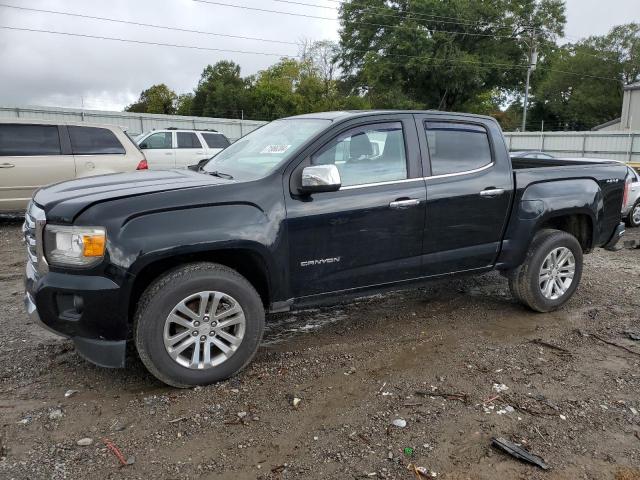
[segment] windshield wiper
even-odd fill
[[[205,173],[207,173],[213,176],[220,177],[218,178],[223,178],[231,180],[235,179],[234,178],[232,175],[218,171],[209,172],[205,171]]]

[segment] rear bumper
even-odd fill
[[[605,244],[603,248],[610,251],[616,251],[621,249],[622,245],[620,241],[625,233],[626,229],[625,230],[625,225],[622,221],[616,228],[610,240]]]
[[[24,304],[27,313],[32,320],[44,328],[58,335],[71,339],[74,343],[79,354],[90,362],[103,367],[118,368],[125,366],[126,344],[128,329],[127,315],[120,312],[119,290],[117,285],[109,279],[102,277],[73,275],[57,273],[48,273],[39,278],[29,261],[26,270]]]

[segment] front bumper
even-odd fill
[[[90,362],[103,367],[119,368],[125,366],[126,342],[128,332],[127,314],[120,307],[118,285],[108,278],[96,276],[75,275],[49,272],[38,278],[35,268],[28,261],[26,271],[24,304],[29,317],[44,328],[58,335],[69,338],[73,341],[79,354]]]
[[[603,248],[610,251],[617,251],[622,249],[622,245],[620,241],[625,233],[626,229],[625,230],[625,225],[622,221],[616,228],[610,240],[605,244]]]

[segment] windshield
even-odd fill
[[[253,180],[265,176],[281,163],[289,159],[293,152],[310,138],[330,124],[330,120],[316,119],[301,119],[286,119],[273,121],[241,138],[211,159],[202,169],[205,173],[219,172],[229,175],[238,180]]]

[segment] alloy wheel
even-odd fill
[[[544,260],[540,269],[539,276],[539,285],[542,295],[546,298],[552,300],[557,300],[565,294],[572,284],[575,272],[575,258],[571,250],[565,247],[559,247],[551,251]]]
[[[180,301],[172,310],[165,320],[163,337],[165,348],[170,357],[179,364],[190,369],[206,369],[218,366],[230,358],[237,350],[241,344],[246,330],[246,320],[243,309],[237,301],[229,295],[218,291],[202,291],[189,296]]]

